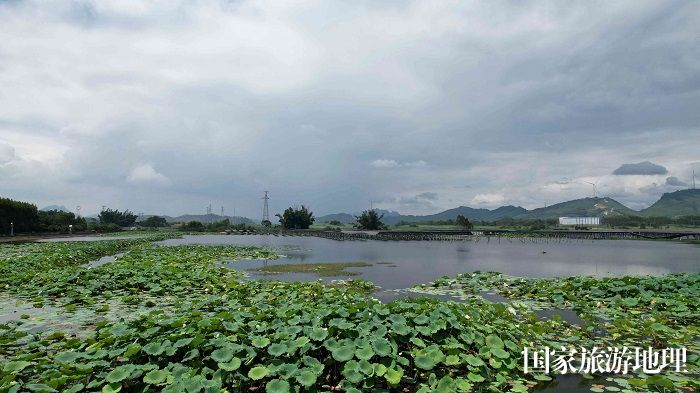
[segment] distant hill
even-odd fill
[[[384,214],[382,221],[388,225],[393,225],[402,221],[409,222],[419,222],[452,220],[461,214],[473,221],[491,221],[506,217],[511,217],[522,214],[528,211],[522,207],[510,206],[503,206],[493,210],[485,209],[476,209],[464,206],[456,208],[447,210],[437,214],[421,216],[417,215],[402,215],[394,211],[389,211],[377,209],[380,214]],[[348,224],[355,223],[355,219],[353,214],[343,213],[338,213],[321,216],[316,219],[316,223],[325,223],[336,220],[344,224]]]
[[[512,217],[527,212],[527,210],[521,207],[509,206],[503,206],[493,210],[481,208],[477,209],[465,206],[461,206],[456,208],[450,209],[436,214],[423,216],[409,215],[396,215],[383,218],[383,222],[390,225],[395,224],[401,221],[410,222],[417,222],[438,221],[453,220],[460,214],[472,221],[491,221],[506,217]]]
[[[462,206],[431,215],[402,215],[396,212],[377,210],[385,215],[382,220],[386,225],[393,225],[402,221],[416,223],[432,221],[454,220],[460,213],[472,221],[495,221],[502,218],[529,219],[549,219],[567,216],[574,217],[639,216],[666,216],[670,217],[686,215],[700,215],[700,190],[683,190],[665,194],[655,204],[640,212],[631,209],[614,199],[607,197],[591,197],[568,201],[541,208],[529,210],[519,206],[502,206],[493,210],[481,208],[474,208]],[[316,223],[325,223],[335,220],[345,223],[355,223],[354,215],[346,213],[339,213],[322,216],[317,218]]]
[[[328,223],[332,221],[338,221],[343,224],[354,224],[356,221],[355,216],[358,216],[362,213],[358,212],[353,214],[346,213],[342,213],[330,214],[318,217],[316,217],[315,223]],[[395,211],[380,209],[375,209],[380,215],[383,214],[384,216],[383,222],[386,223],[388,218],[393,217],[401,217],[401,214]]]
[[[321,216],[316,218],[315,223],[328,223],[332,221],[338,221],[344,224],[350,224],[355,223],[355,219],[353,215],[346,213],[335,213],[337,214],[332,214]]]
[[[235,216],[224,216],[213,214],[206,214],[202,215],[183,215],[175,217],[166,217],[167,222],[181,222],[198,221],[206,223],[221,221],[225,219],[229,219],[231,223],[239,224],[243,223],[248,224],[254,224],[254,221],[250,219],[245,217]]]
[[[658,201],[649,207],[639,212],[645,216],[657,216],[668,217],[687,216],[691,215],[700,216],[700,189],[689,189],[685,190],[681,190],[669,193],[664,193]]]
[[[517,216],[513,216],[513,218],[532,219],[539,219],[556,218],[566,216],[587,217],[591,217],[595,216],[600,217],[615,215],[639,215],[639,212],[630,209],[614,199],[605,197],[596,197],[592,198],[585,198],[564,202],[541,208],[534,209]]]
[[[190,214],[173,217],[165,215],[160,215],[160,217],[164,217],[168,223],[182,223],[192,221],[198,221],[204,223],[211,223],[228,219],[232,223],[239,224],[243,223],[248,224],[254,224],[254,221],[248,218],[239,216],[224,216],[213,214],[194,215]],[[137,222],[141,221],[153,216],[159,216],[157,215],[144,215],[138,219]]]
[[[600,217],[620,215],[631,216],[658,216],[673,217],[691,215],[700,215],[700,190],[690,189],[664,194],[658,201],[651,206],[641,211],[632,210],[614,199],[607,197],[584,198],[564,202],[541,208],[529,210],[519,206],[502,206],[495,209],[473,208],[466,206],[462,206],[431,215],[403,215],[395,211],[378,209],[379,214],[384,214],[382,221],[388,225],[393,225],[402,221],[420,223],[420,222],[453,220],[460,214],[472,221],[494,221],[502,218],[529,219],[535,219],[556,218],[566,216]],[[177,217],[163,216],[170,223],[194,221],[198,221],[206,223],[220,221],[227,218],[233,223],[255,224],[259,222],[243,217],[222,216],[214,214],[204,215],[185,214]],[[361,213],[337,213],[317,217],[315,223],[324,224],[333,221],[338,221],[344,224],[355,224],[355,216]],[[63,206],[57,206],[51,205],[40,210],[48,210],[55,209],[69,211]],[[144,214],[143,220],[151,216]]]
[[[42,211],[48,211],[55,210],[59,211],[70,212],[70,210],[64,206],[62,205],[50,205],[39,209]]]

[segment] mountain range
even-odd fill
[[[183,223],[191,221],[198,221],[204,223],[212,223],[228,219],[231,223],[238,224],[254,224],[255,222],[247,217],[235,216],[229,216],[225,215],[223,216],[215,214],[203,214],[199,215],[193,214],[187,214],[174,217],[164,215],[160,216],[165,218],[168,223]],[[144,215],[136,220],[137,222],[146,219],[153,215]]]
[[[379,213],[385,214],[382,220],[385,224],[392,225],[401,221],[410,222],[422,222],[454,219],[460,214],[473,221],[494,221],[502,218],[529,219],[539,219],[556,218],[564,216],[582,216],[586,217],[619,215],[624,216],[657,216],[674,217],[692,215],[700,215],[700,189],[687,189],[663,194],[661,198],[648,208],[638,211],[629,208],[614,199],[607,197],[592,197],[573,200],[560,203],[545,207],[528,210],[519,206],[502,206],[495,209],[474,208],[462,206],[431,215],[403,215],[393,211],[377,209]],[[321,216],[316,219],[316,223],[326,223],[334,220],[344,223],[354,223],[356,214],[338,213]]]
[[[64,206],[62,205],[50,205],[39,209],[42,211],[57,211],[70,212],[70,210]]]
[[[660,199],[647,208],[640,211],[631,209],[612,198],[606,197],[583,198],[559,203],[545,207],[529,210],[519,206],[502,206],[495,209],[476,208],[461,206],[430,215],[403,215],[395,211],[376,209],[380,214],[384,214],[382,221],[386,224],[391,225],[401,222],[416,222],[439,221],[454,219],[460,214],[473,221],[493,221],[503,218],[526,219],[541,219],[556,218],[566,216],[582,216],[586,217],[618,215],[623,216],[644,216],[648,217],[659,216],[667,217],[690,216],[700,216],[700,189],[687,189],[663,194]],[[255,224],[259,221],[245,217],[237,216],[223,216],[215,214],[186,214],[174,217],[170,216],[162,216],[170,223],[194,221],[206,222],[215,222],[227,218],[233,223]],[[352,214],[346,213],[337,213],[316,217],[316,223],[327,223],[331,221],[338,221],[345,224],[355,223],[355,218],[359,213]],[[65,206],[51,205],[40,210],[56,210],[69,211]],[[149,217],[152,215],[143,215],[138,221]]]

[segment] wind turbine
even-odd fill
[[[584,181],[586,183],[592,185],[593,189],[593,194],[594,198],[597,197],[597,191],[596,184],[592,182]]]

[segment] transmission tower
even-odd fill
[[[221,206],[221,216],[223,220],[224,214],[224,208],[225,207]]]
[[[268,195],[269,191],[264,191],[264,197],[262,198],[264,201],[263,210],[263,214],[261,224],[265,226],[267,226],[271,225],[271,222],[269,218],[269,207],[268,205],[269,197]]]
[[[79,205],[77,207],[76,205],[77,218],[81,217],[81,206]]]

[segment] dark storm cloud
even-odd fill
[[[630,164],[624,164],[612,172],[615,175],[663,175],[668,173],[667,169],[660,165],[652,163],[648,161],[636,163]]]
[[[689,163],[697,160],[700,88],[699,3],[655,1],[585,2],[462,2],[431,0],[388,3],[364,1],[224,2],[218,1],[29,1],[0,3],[0,180],[4,191],[45,204],[83,205],[86,212],[105,204],[139,211],[173,214],[202,211],[209,203],[255,217],[259,216],[261,190],[271,190],[273,211],[304,202],[318,213],[362,210],[373,201],[385,201],[378,207],[425,213],[473,202],[483,206],[511,204],[529,207],[590,195],[590,182],[636,206],[652,203],[663,186],[652,186],[653,177],[613,176],[609,171],[621,162],[662,161],[670,173],[685,179]]]

